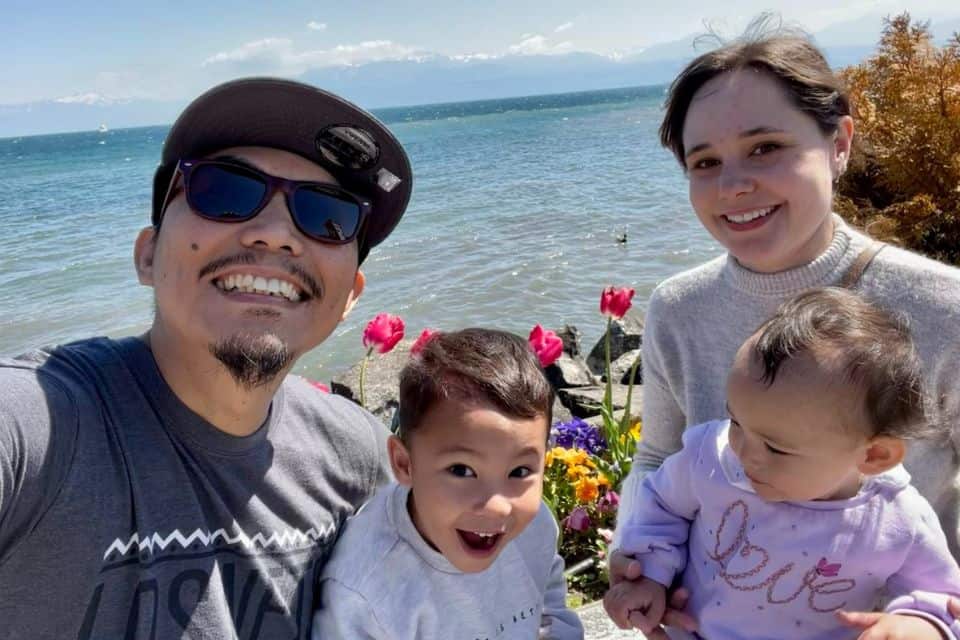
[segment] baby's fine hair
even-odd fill
[[[922,367],[905,320],[902,316],[883,310],[848,289],[828,287],[809,290],[784,303],[757,331],[753,351],[762,366],[762,381],[771,386],[784,363],[805,353],[824,359],[839,377],[841,383],[850,384],[861,391],[864,412],[873,431],[872,436],[890,436],[905,439],[946,437],[945,426],[930,423],[927,418],[923,388]]]
[[[506,415],[516,418],[533,418],[544,415],[546,426],[551,423],[554,392],[527,340],[508,332],[481,328],[470,328],[452,332],[440,332],[431,337],[418,355],[413,356],[400,375],[398,419],[400,437],[406,442],[430,408],[443,399],[454,398],[464,401],[490,404]]]

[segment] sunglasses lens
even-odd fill
[[[263,179],[241,167],[218,164],[200,164],[194,168],[191,174],[187,192],[188,202],[198,213],[209,218],[228,220],[241,220],[249,217],[253,214],[264,197],[267,187]]]
[[[293,206],[298,223],[303,230],[317,239],[338,242],[345,242],[353,238],[357,233],[361,217],[361,210],[359,204],[331,193],[313,187],[301,187],[294,192]]]

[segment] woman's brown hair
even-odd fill
[[[659,132],[662,145],[671,150],[682,166],[685,154],[682,137],[686,116],[694,96],[703,85],[718,75],[746,69],[767,73],[779,83],[788,99],[800,110],[811,117],[825,135],[835,133],[841,118],[850,114],[849,98],[841,80],[831,69],[823,54],[802,31],[784,28],[781,24],[775,24],[771,15],[763,14],[751,22],[743,36],[699,56],[687,65],[671,84],[665,106],[665,113]]]

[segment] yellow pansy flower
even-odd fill
[[[576,499],[583,503],[589,503],[595,501],[599,495],[598,483],[596,479],[588,477],[583,477],[574,484]]]

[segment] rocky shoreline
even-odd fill
[[[604,336],[586,353],[580,345],[580,331],[572,324],[556,330],[564,345],[561,357],[546,369],[546,374],[557,394],[553,412],[553,422],[567,421],[577,416],[591,422],[600,421],[600,404],[605,390]],[[407,362],[413,338],[402,340],[389,354],[373,355],[367,365],[365,386],[366,408],[387,424],[391,424],[398,405],[397,390],[400,371]],[[631,310],[622,318],[612,322],[610,341],[611,351],[611,372],[615,417],[619,417],[626,406],[627,389],[632,365],[640,359],[643,325],[643,318],[638,312]],[[359,402],[359,381],[361,362],[330,380],[330,391]],[[636,369],[634,390],[631,400],[631,415],[640,416],[641,407],[642,363]]]

